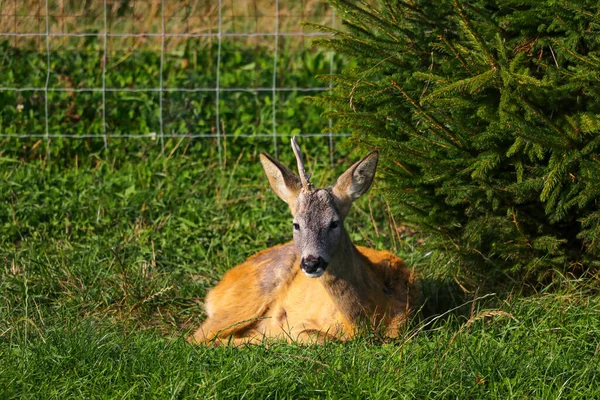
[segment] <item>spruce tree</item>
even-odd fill
[[[318,99],[336,120],[339,129],[352,131],[355,144],[380,148],[385,162],[381,181],[398,220],[422,232],[426,245],[459,257],[463,266],[507,273],[513,276],[542,279],[555,269],[575,271],[600,267],[600,215],[598,204],[600,189],[600,15],[597,1],[509,0],[407,0],[368,2],[331,0],[346,27],[342,30],[319,27],[334,34],[331,39],[320,40],[320,44],[356,59],[358,67],[334,77],[335,91]]]

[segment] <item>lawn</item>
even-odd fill
[[[169,41],[163,60],[155,42],[139,40],[136,45],[109,41],[104,76],[100,53],[104,51],[100,37],[52,39],[50,66],[42,42],[36,50],[12,39],[0,41],[0,81],[3,87],[50,87],[47,114],[43,91],[0,90],[0,398],[257,398],[600,398],[600,299],[597,279],[557,275],[547,286],[524,290],[515,282],[490,287],[485,276],[468,274],[460,264],[440,253],[428,251],[427,245],[388,213],[390,207],[375,183],[371,191],[354,205],[346,224],[355,244],[391,250],[404,258],[420,277],[427,303],[401,337],[390,341],[370,332],[350,342],[308,346],[280,343],[240,348],[191,346],[184,338],[204,320],[203,298],[223,273],[259,250],[292,239],[291,219],[287,206],[271,192],[257,157],[260,151],[273,151],[273,123],[276,119],[278,156],[287,166],[295,165],[289,142],[289,134],[322,132],[329,125],[320,108],[305,97],[319,92],[227,90],[218,99],[213,91],[185,92],[191,88],[214,88],[219,63],[219,82],[224,88],[272,88],[274,69],[277,87],[323,87],[330,83],[317,77],[330,73],[330,57],[307,47],[295,37],[279,38],[279,63],[273,66],[273,46],[263,39],[225,40],[219,45],[213,40]],[[326,186],[364,153],[354,150],[348,139],[336,137],[331,155],[329,137],[301,137],[300,142],[317,186]],[[218,102],[222,140],[181,138],[174,135],[214,135]],[[334,72],[353,67],[352,61],[334,57]],[[154,90],[161,82],[167,90],[161,98]],[[105,92],[90,90],[104,86],[119,90]],[[82,7],[96,7],[102,2],[84,2]],[[156,135],[163,127],[164,143]]]
[[[258,161],[258,151],[271,150],[272,140],[231,138],[221,164],[211,140],[167,139],[164,154],[156,141],[113,141],[108,152],[102,150],[102,141],[65,141],[49,159],[37,139],[7,140],[0,149],[0,398],[511,398],[600,398],[600,298],[596,281],[557,276],[550,286],[523,295],[509,286],[495,294],[485,291],[442,254],[431,254],[389,217],[385,200],[375,188],[355,205],[346,224],[356,244],[392,249],[420,274],[428,301],[421,314],[400,338],[390,341],[368,334],[351,342],[306,347],[280,343],[242,348],[189,346],[183,338],[203,320],[202,298],[226,271],[256,251],[291,239],[291,220],[286,205],[271,192]],[[329,166],[328,138],[301,138],[316,184],[330,184],[350,163],[363,156],[344,141],[336,143],[335,165]],[[293,166],[291,153],[282,142],[279,148],[282,161]]]

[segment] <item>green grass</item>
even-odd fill
[[[48,134],[55,136],[103,136],[105,129],[110,142],[122,135],[159,136],[162,126],[164,135],[213,135],[218,132],[215,126],[218,100],[220,133],[231,137],[272,134],[274,116],[278,133],[321,133],[328,126],[321,116],[323,108],[304,99],[319,92],[290,90],[273,93],[273,49],[259,42],[254,46],[227,40],[219,46],[217,42],[191,40],[166,53],[161,76],[161,53],[143,48],[137,49],[123,44],[108,55],[104,85],[114,90],[102,94],[103,80],[100,41],[91,40],[82,44],[79,40],[51,53],[49,75],[45,51],[12,47],[8,40],[0,41],[0,83],[7,88],[44,88],[47,82],[49,88],[63,90],[48,92]],[[330,83],[318,77],[330,75],[330,56],[311,48],[294,48],[294,41],[287,38],[280,41],[275,83],[278,88],[324,88]],[[16,137],[31,136],[44,137],[46,133],[46,105],[44,91],[21,91],[1,90],[0,95],[0,135]],[[340,71],[349,62],[334,56],[334,71]],[[242,90],[220,92],[218,97],[213,89],[217,87]],[[56,138],[51,149],[54,153],[60,148],[61,138]],[[157,90],[162,82],[164,92],[161,99]],[[192,93],[184,90],[206,88]],[[220,73],[217,86],[217,65]],[[252,91],[254,87],[268,90]],[[103,120],[103,103],[106,107]]]
[[[463,294],[453,279],[460,267],[436,254],[429,254],[408,237],[400,238],[388,216],[386,203],[375,190],[355,206],[347,223],[355,243],[395,250],[422,274],[428,303],[421,321],[415,321],[402,338],[386,342],[370,334],[348,343],[306,347],[278,343],[238,349],[189,346],[182,338],[203,320],[202,299],[223,273],[256,251],[291,238],[288,208],[271,193],[257,159],[258,152],[271,147],[271,140],[229,140],[224,165],[218,165],[214,144],[206,140],[167,141],[164,156],[156,143],[115,142],[108,153],[91,153],[85,149],[102,147],[84,140],[60,150],[69,157],[47,159],[41,145],[33,150],[17,149],[11,141],[4,146],[0,155],[0,398],[419,398],[600,398],[600,301],[596,279],[583,282],[557,278],[555,285],[530,296],[503,294]],[[340,143],[335,147],[337,164],[329,168],[327,139],[300,139],[318,184],[332,183],[337,175],[361,156]],[[283,161],[293,166],[290,152],[280,146]],[[477,287],[471,282],[460,282],[469,289]]]

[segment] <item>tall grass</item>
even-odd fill
[[[280,0],[224,0],[220,2],[215,0],[165,0],[163,9],[161,0],[48,0],[48,33],[56,34],[104,33],[104,24],[105,2],[108,34],[155,34],[163,32],[163,14],[164,16],[164,31],[168,34],[216,34],[219,29],[219,3],[221,3],[221,29],[222,33],[263,34],[302,32],[306,29],[300,24],[304,21],[328,25],[340,23],[326,0],[304,0],[300,1]],[[3,0],[0,4],[0,32],[5,33],[37,34],[46,32],[46,0],[27,0],[23,1]],[[46,37],[31,37],[11,37],[11,44],[17,47],[29,46],[33,43],[45,51]],[[147,44],[150,51],[160,51],[161,40],[153,41],[146,37],[130,38],[130,43],[136,46]],[[71,39],[63,37],[53,37],[50,42],[51,50],[61,49],[68,43],[84,43],[86,39]],[[178,48],[188,40],[183,36],[168,38],[167,49]],[[297,38],[292,45],[296,48],[308,45],[302,38]],[[263,43],[272,41],[272,37],[265,36],[260,39]],[[242,39],[249,42],[253,39]]]
[[[597,285],[560,279],[546,291],[525,297],[508,294],[463,293],[451,273],[460,267],[411,246],[411,238],[401,237],[387,214],[385,201],[375,191],[355,205],[347,225],[355,243],[380,248],[394,248],[421,274],[432,315],[425,309],[421,321],[415,321],[398,340],[388,341],[368,334],[351,342],[306,347],[279,343],[238,349],[190,346],[182,338],[203,320],[202,299],[223,273],[256,251],[290,239],[288,208],[270,192],[256,156],[270,141],[230,141],[223,166],[215,162],[214,150],[205,141],[168,141],[164,156],[158,146],[141,145],[126,152],[78,154],[68,159],[32,159],[8,152],[0,156],[0,227],[0,393],[2,398],[176,397],[181,398],[415,398],[597,398],[600,394],[600,300]],[[333,169],[327,165],[327,139],[302,140],[318,185],[329,183],[359,155],[338,145]],[[292,164],[292,155],[282,151],[283,162]],[[459,281],[467,292],[478,289]]]

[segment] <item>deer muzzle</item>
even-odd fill
[[[300,266],[302,270],[308,277],[315,278],[320,277],[324,272],[326,268],[328,263],[321,257],[317,257],[310,255],[301,259]]]

